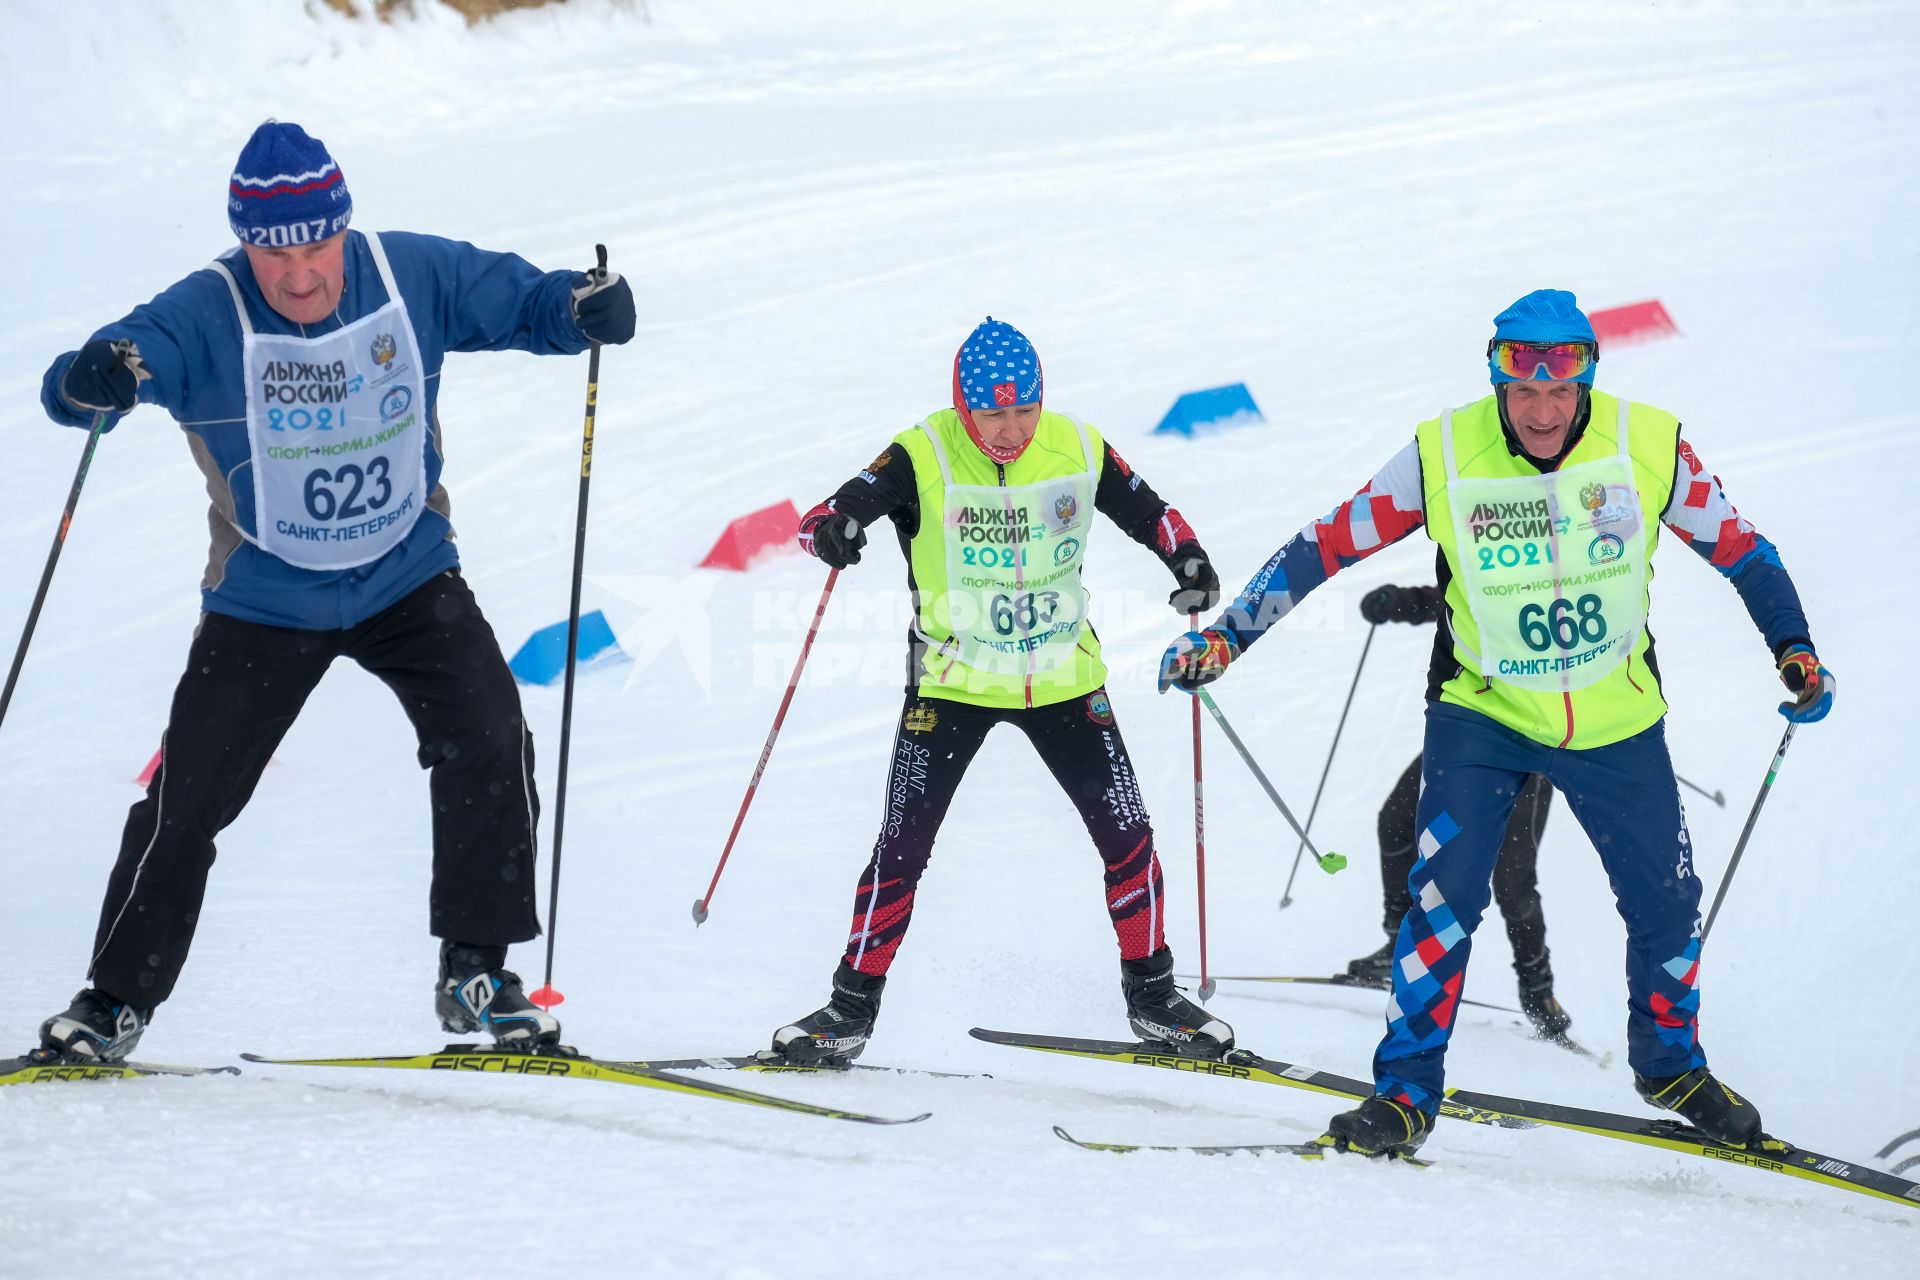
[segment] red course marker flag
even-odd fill
[[[1591,312],[1589,318],[1602,345],[1625,345],[1653,340],[1680,333],[1659,299]]]
[[[698,567],[745,571],[761,556],[789,550],[799,551],[796,542],[800,515],[791,500],[784,500],[740,517],[730,523]]]

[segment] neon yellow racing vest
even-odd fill
[[[994,707],[1039,707],[1087,695],[1105,683],[1107,672],[1098,641],[1085,619],[1086,594],[1080,573],[1094,519],[1094,499],[1105,450],[1098,431],[1062,414],[1042,411],[1033,441],[1014,463],[1000,466],[974,445],[957,413],[947,408],[894,437],[912,458],[921,518],[908,550],[917,595],[915,627],[925,646],[916,679],[920,695]]]
[[[1454,658],[1462,670],[1443,685],[1440,700],[1478,711],[1537,742],[1574,749],[1596,748],[1629,738],[1658,722],[1668,707],[1644,657],[1650,642],[1646,621],[1652,557],[1673,483],[1679,423],[1672,415],[1595,390],[1584,435],[1555,472],[1543,474],[1509,450],[1494,395],[1420,424],[1416,430],[1423,480],[1427,532],[1446,555],[1451,572],[1445,598]]]

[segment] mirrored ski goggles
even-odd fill
[[[1586,373],[1593,367],[1597,354],[1594,344],[1582,342],[1539,344],[1497,339],[1490,343],[1488,354],[1494,370],[1517,381],[1538,378],[1542,369],[1546,378],[1557,381],[1572,380]]]

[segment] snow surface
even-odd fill
[[[343,159],[361,227],[433,230],[564,267],[604,240],[641,295],[640,339],[604,356],[587,591],[643,660],[587,676],[576,708],[557,970],[570,1040],[610,1057],[744,1052],[823,998],[873,831],[896,702],[903,568],[884,544],[848,575],[706,927],[690,924],[823,578],[797,555],[733,576],[690,569],[730,517],[786,497],[808,505],[945,398],[950,351],[984,313],[1018,322],[1044,351],[1055,405],[1089,418],[1190,518],[1232,582],[1367,478],[1425,415],[1480,395],[1488,318],[1528,288],[1564,285],[1595,307],[1661,297],[1685,336],[1607,354],[1603,385],[1674,411],[1743,510],[1782,547],[1843,692],[1833,718],[1800,734],[1715,933],[1705,972],[1705,1043],[1780,1134],[1853,1160],[1920,1121],[1916,825],[1910,538],[1891,525],[1920,486],[1912,389],[1920,238],[1920,18],[1911,2],[1483,5],[752,2],[575,3],[468,31],[439,5],[392,29],[250,0],[46,4],[2,3],[0,394],[10,407],[0,488],[0,615],[24,618],[82,439],[44,424],[34,394],[49,359],[225,247],[221,187],[245,133],[268,114],[303,121]],[[596,1085],[249,1067],[242,1077],[0,1092],[0,1275],[453,1277],[510,1268],[640,1275],[1531,1274],[1915,1275],[1920,1215],[1886,1203],[1577,1134],[1444,1128],[1428,1146],[1439,1168],[1077,1152],[1051,1137],[1199,1142],[1310,1139],[1334,1106],[1313,1096],[997,1050],[967,1038],[968,1026],[1124,1035],[1097,864],[1073,815],[1016,735],[994,738],[952,810],[870,1059],[994,1077],[737,1078],[767,1091],[931,1122],[882,1130]],[[140,1050],[160,1062],[436,1048],[424,915],[429,814],[405,718],[375,681],[346,666],[327,679],[222,847],[192,963]],[[8,890],[0,900],[0,1024],[20,1047],[81,982],[101,890],[194,623],[205,536],[198,475],[162,414],[143,411],[103,444],[0,742]],[[1218,735],[1208,734],[1211,960],[1217,972],[1326,972],[1379,943],[1373,812],[1418,740],[1427,631],[1380,632],[1316,830],[1356,865],[1332,881],[1308,867],[1285,914],[1274,909],[1294,845]],[[583,361],[454,356],[441,402],[466,573],[508,645],[565,614]],[[1677,764],[1728,804],[1689,806],[1702,872],[1715,886],[1781,728],[1769,660],[1730,588],[1671,541],[1654,592]],[[1308,801],[1360,647],[1359,593],[1431,572],[1425,541],[1379,556],[1320,594],[1219,687],[1219,700],[1298,810]],[[1152,693],[1151,661],[1179,626],[1152,558],[1111,534],[1092,560],[1117,709],[1158,819],[1177,952],[1196,966],[1186,700]],[[1560,992],[1582,1038],[1623,1058],[1621,933],[1597,859],[1561,808],[1540,867]],[[1375,996],[1336,990],[1223,990],[1213,1006],[1265,1053],[1363,1076],[1381,1025]],[[1502,1015],[1463,1012],[1453,1082],[1634,1112],[1631,1077],[1526,1041]],[[1191,443],[1146,434],[1180,392],[1246,379],[1271,421]],[[1491,921],[1468,995],[1509,1001],[1506,944]],[[560,696],[529,692],[550,815]]]

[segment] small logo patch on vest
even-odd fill
[[[1612,534],[1601,534],[1592,540],[1588,549],[1590,563],[1597,566],[1611,563],[1619,559],[1624,553],[1625,544],[1622,539]]]

